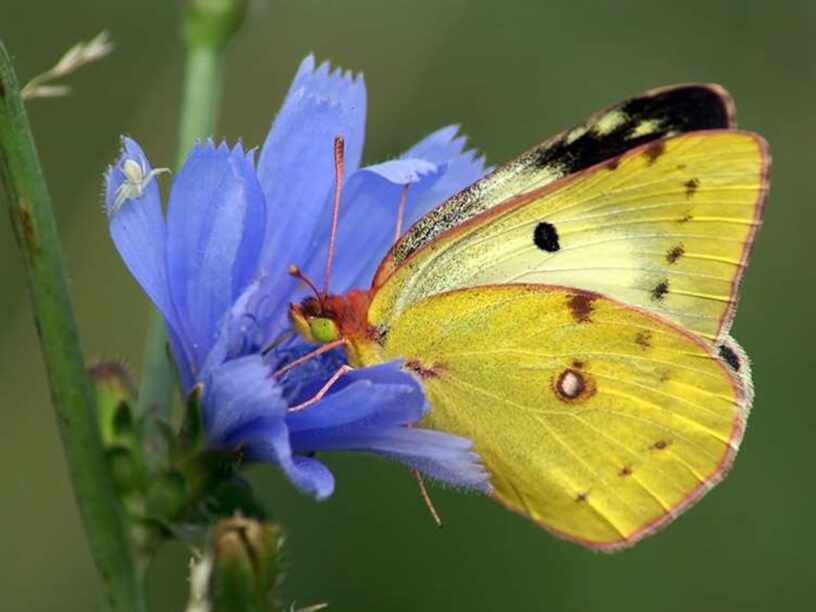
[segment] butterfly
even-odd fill
[[[768,189],[770,159],[766,142],[757,134],[735,129],[733,100],[721,86],[691,84],[653,90],[596,113],[585,122],[523,153],[433,209],[399,238],[382,261],[369,289],[307,298],[289,308],[293,326],[310,341],[344,344],[351,366],[366,366],[398,358],[421,379],[432,409],[419,425],[470,438],[491,475],[493,499],[559,536],[593,549],[612,550],[629,546],[673,520],[721,480],[731,466],[743,436],[753,396],[750,365],[744,352],[729,334],[741,281],[761,219]]]

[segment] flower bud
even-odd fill
[[[214,612],[224,612],[238,610],[261,612],[277,609],[275,599],[280,573],[280,552],[283,542],[282,530],[276,525],[238,516],[217,523],[212,532],[213,566],[209,588]]]
[[[186,0],[185,4],[184,31],[184,37],[190,46],[206,46],[218,48],[224,48],[243,23],[246,13],[248,0]]]

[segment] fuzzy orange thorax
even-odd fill
[[[381,347],[379,343],[380,333],[377,328],[369,324],[367,315],[372,296],[372,290],[351,290],[345,294],[320,297],[308,297],[299,304],[290,304],[290,317],[296,330],[309,341],[317,342],[311,332],[310,320],[320,318],[329,319],[335,323],[340,337],[344,340],[349,361],[352,366],[366,365],[381,361]]]

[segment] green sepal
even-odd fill
[[[238,514],[255,519],[262,520],[267,517],[267,513],[254,495],[251,485],[243,478],[237,474],[232,477],[217,484],[213,489],[207,502],[208,511],[213,515],[220,517],[230,517]]]
[[[183,510],[189,503],[190,488],[187,480],[183,474],[173,469],[170,469],[152,478],[145,493],[145,509],[148,517],[166,522],[171,522],[181,516]]]
[[[179,441],[176,432],[167,422],[154,416],[145,418],[140,424],[140,436],[142,440],[142,445],[145,469],[150,473],[154,473],[170,465],[178,454]]]
[[[130,406],[136,402],[134,386],[129,374],[123,364],[116,362],[99,362],[89,368],[88,373],[93,384],[96,396],[97,417],[103,444],[109,446],[116,444],[131,444],[134,431],[133,415]]]
[[[204,426],[201,402],[203,395],[203,384],[199,383],[192,390],[188,395],[186,399],[184,417],[179,435],[179,448],[183,451],[189,453],[193,453],[202,449],[206,446],[206,434]]]
[[[126,446],[112,446],[105,449],[106,456],[118,491],[121,493],[127,493],[139,489],[142,483],[141,472],[134,458],[132,450]]]

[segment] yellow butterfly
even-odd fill
[[[595,114],[587,122],[526,152],[440,205],[412,226],[384,258],[369,290],[307,299],[289,309],[295,327],[311,342],[343,342],[352,366],[371,365],[399,357],[421,378],[432,408],[421,425],[470,438],[490,472],[496,500],[560,536],[592,548],[610,550],[630,545],[674,519],[720,480],[731,465],[742,438],[753,394],[748,359],[728,333],[742,275],[760,222],[768,186],[769,158],[767,145],[759,135],[734,129],[732,99],[720,86],[683,85],[651,91]]]

